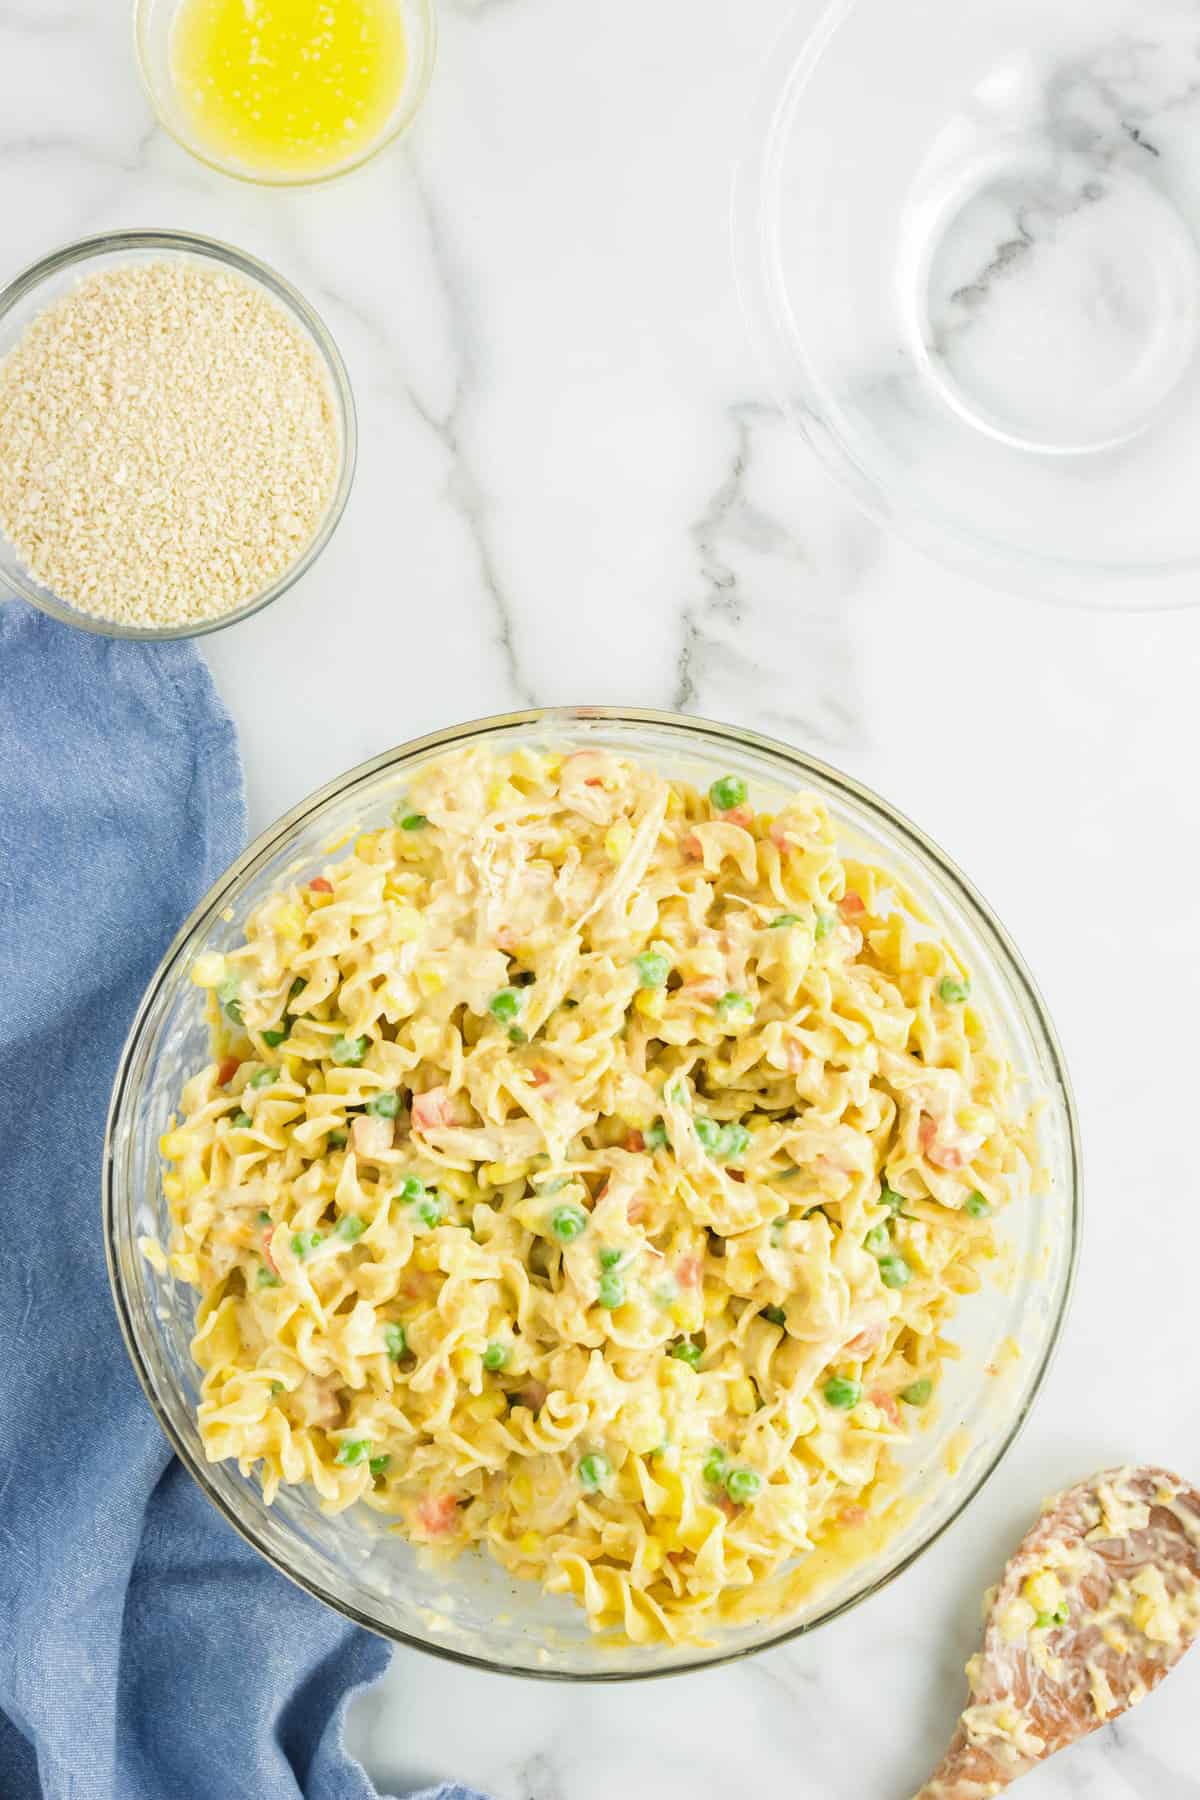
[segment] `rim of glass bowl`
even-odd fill
[[[338,479],[321,524],[301,556],[259,595],[219,617],[168,627],[131,626],[82,612],[19,569],[3,573],[0,580],[28,602],[61,622],[95,634],[127,639],[165,640],[203,636],[243,621],[276,601],[307,573],[325,549],[342,518],[353,485],[357,459],[357,418],[352,388],[342,355],[325,323],[295,286],[261,259],[221,240],[170,228],[132,228],[108,232],[72,242],[24,269],[0,291],[0,327],[20,303],[66,270],[127,252],[150,252],[216,262],[233,269],[268,292],[300,326],[319,353],[333,393],[337,415],[340,450]]]
[[[320,186],[362,168],[409,130],[421,110],[431,82],[438,52],[438,21],[436,0],[402,0],[402,12],[410,9],[420,16],[422,55],[409,100],[386,131],[355,157],[327,171],[313,174],[276,174],[254,171],[240,166],[203,147],[201,142],[184,134],[174,122],[160,98],[160,85],[155,76],[152,58],[147,40],[151,7],[162,0],[133,0],[132,19],[135,55],[142,86],[157,123],[178,146],[202,164],[226,176],[251,186],[283,188]]]
[[[872,521],[938,562],[1004,592],[1016,591],[1060,605],[1099,611],[1170,611],[1196,605],[1200,553],[1118,564],[1042,552],[958,525],[951,516],[919,505],[899,504],[842,429],[842,416],[805,343],[789,326],[775,250],[773,200],[787,127],[809,83],[849,15],[871,0],[831,0],[814,21],[806,7],[791,10],[766,54],[744,122],[729,197],[729,227],[735,279],[747,332],[776,404],[841,487]],[[1132,590],[1139,580],[1151,585],[1149,598],[1140,598]]]
[[[1080,1247],[1082,1195],[1080,1139],[1075,1104],[1062,1050],[1036,983],[1003,926],[971,882],[929,837],[871,790],[826,763],[768,737],[729,724],[655,710],[601,706],[568,706],[531,709],[474,720],[416,738],[357,766],[306,798],[265,830],[214,884],[177,933],[149,984],[123,1047],[106,1126],[102,1178],[102,1209],[106,1259],[115,1308],[128,1354],[159,1425],[192,1478],[240,1536],[291,1581],[352,1621],[382,1637],[469,1667],[545,1680],[614,1682],[658,1678],[722,1665],[805,1636],[881,1591],[926,1553],[962,1515],[1008,1454],[1035,1404],[1060,1340],[1073,1291]],[[160,990],[194,942],[206,932],[243,883],[293,832],[333,801],[343,799],[384,772],[443,751],[526,727],[552,730],[556,722],[574,724],[588,720],[664,729],[703,747],[736,744],[772,758],[783,773],[814,777],[868,812],[935,866],[939,879],[965,909],[1023,1003],[1046,1052],[1058,1085],[1070,1168],[1069,1242],[1060,1295],[1025,1400],[983,1466],[948,1516],[924,1536],[901,1561],[809,1620],[787,1625],[756,1644],[736,1646],[664,1668],[597,1672],[542,1668],[512,1669],[505,1663],[429,1641],[374,1620],[276,1556],[209,1483],[204,1464],[192,1455],[156,1394],[152,1374],[134,1333],[131,1310],[121,1281],[115,1221],[123,1170],[116,1167],[116,1142],[146,1022]]]

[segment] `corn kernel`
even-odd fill
[[[749,1416],[756,1410],[757,1402],[756,1390],[749,1378],[741,1377],[729,1385],[729,1398],[732,1409],[741,1416]]]
[[[704,1314],[706,1318],[716,1317],[726,1310],[730,1293],[724,1289],[709,1289],[704,1291],[703,1300]]]
[[[641,1016],[654,1020],[662,1019],[667,1001],[666,991],[661,989],[643,989],[636,994],[633,1005]]]
[[[194,984],[205,989],[216,988],[224,978],[226,971],[226,958],[217,952],[204,952],[196,957],[191,967],[191,978]]]
[[[484,1179],[492,1186],[501,1186],[525,1176],[528,1166],[527,1160],[513,1162],[494,1162],[483,1165],[481,1172]]]
[[[440,1189],[463,1201],[470,1200],[476,1197],[476,1184],[469,1175],[462,1171],[443,1169],[438,1173],[437,1184]]]
[[[356,840],[354,846],[354,854],[361,858],[369,860],[379,841],[380,833],[373,832],[361,834]]]
[[[421,936],[423,927],[421,915],[414,907],[406,903],[400,903],[394,907],[391,916],[394,935],[402,942],[413,942]]]
[[[605,833],[604,848],[609,859],[615,863],[621,862],[628,854],[632,844],[633,836],[632,829],[627,820],[620,819]]]
[[[541,1548],[543,1541],[541,1534],[534,1532],[528,1532],[521,1535],[517,1543],[517,1547],[524,1555],[532,1556]]]
[[[684,801],[673,785],[668,789],[665,817],[674,818],[681,816],[684,811]]]
[[[514,1477],[509,1484],[509,1493],[512,1503],[517,1506],[524,1507],[529,1506],[533,1500],[533,1486],[530,1477],[522,1474]]]
[[[276,934],[292,940],[298,939],[302,934],[306,917],[295,903],[285,903],[274,912],[272,926]]]
[[[183,1184],[176,1175],[165,1176],[162,1182],[163,1195],[170,1201],[179,1201],[183,1196]]]
[[[671,1318],[683,1331],[688,1332],[699,1330],[703,1323],[704,1312],[702,1298],[698,1295],[686,1295],[676,1300],[669,1309]]]
[[[1063,1592],[1057,1575],[1050,1571],[1042,1571],[1026,1580],[1022,1590],[1025,1597],[1038,1613],[1054,1613],[1063,1600]]]
[[[424,995],[431,996],[442,990],[445,984],[444,976],[432,967],[426,967],[417,971],[417,980],[419,988]]]
[[[166,1133],[160,1138],[159,1147],[161,1155],[166,1159],[174,1161],[182,1159],[198,1148],[198,1142],[192,1134],[182,1130],[173,1130]]]

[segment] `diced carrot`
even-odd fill
[[[226,1057],[220,1064],[217,1073],[217,1081],[220,1086],[226,1086],[236,1073],[241,1064],[241,1059],[235,1056]]]
[[[887,1391],[879,1388],[869,1391],[868,1399],[883,1412],[893,1426],[900,1427],[901,1419],[898,1404],[894,1395]]]
[[[277,1227],[273,1225],[264,1230],[262,1245],[264,1259],[273,1273],[278,1274],[279,1270],[272,1257],[270,1247],[271,1241]]]
[[[644,1195],[639,1194],[630,1199],[627,1205],[627,1218],[630,1223],[635,1224],[641,1222],[647,1214],[647,1202]]]
[[[841,1509],[838,1515],[839,1522],[847,1526],[860,1526],[866,1522],[868,1515],[866,1509],[860,1505],[847,1505]]]
[[[703,845],[695,833],[690,833],[681,840],[680,848],[684,855],[694,860],[703,860]]]
[[[453,1110],[445,1085],[432,1088],[420,1095],[414,1096],[412,1103],[412,1118],[414,1126],[424,1132],[434,1128],[450,1126],[453,1122]]]
[[[754,818],[754,809],[746,803],[728,810],[722,816],[725,822],[731,823],[746,828],[752,825]]]
[[[540,1065],[536,1065],[530,1072],[531,1084],[536,1088],[544,1087],[550,1082],[551,1078],[549,1071]]]
[[[717,1502],[719,1508],[730,1521],[739,1515],[741,1508],[724,1493]]]
[[[326,878],[321,875],[309,881],[308,886],[311,891],[328,894],[333,892],[332,883]]]
[[[438,1496],[428,1495],[418,1503],[417,1510],[418,1516],[423,1527],[431,1535],[443,1534],[451,1528],[455,1520],[457,1512],[457,1503],[453,1495],[444,1495]]]
[[[848,891],[840,902],[839,909],[844,919],[848,919],[859,916],[865,912],[865,904],[859,894],[853,891]]]
[[[642,1153],[645,1148],[645,1141],[642,1131],[635,1129],[631,1129],[626,1136],[624,1143],[624,1148],[631,1153]]]
[[[692,1254],[680,1258],[675,1267],[676,1278],[681,1287],[696,1287],[699,1283],[703,1266],[702,1257]]]

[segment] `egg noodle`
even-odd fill
[[[387,827],[255,908],[242,947],[197,957],[192,975],[208,990],[216,1059],[189,1080],[162,1146],[173,1226],[167,1255],[144,1239],[146,1255],[201,1292],[193,1353],[204,1374],[199,1423],[207,1455],[256,1473],[269,1501],[282,1483],[310,1483],[330,1513],[362,1502],[419,1545],[487,1548],[508,1570],[578,1599],[594,1627],[641,1641],[692,1639],[736,1615],[740,1595],[870,1518],[888,1489],[891,1455],[935,1405],[945,1322],[997,1251],[988,1215],[1030,1186],[1034,1132],[1014,1077],[971,998],[967,971],[888,872],[839,856],[834,826],[817,798],[799,793],[773,815],[754,810],[738,777],[718,778],[706,795],[602,749],[557,755],[468,749],[421,768]]]

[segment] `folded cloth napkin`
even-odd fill
[[[105,1113],[121,1047],[143,988],[183,918],[243,843],[244,809],[235,731],[192,645],[119,642],[65,628],[18,602],[0,603],[0,1345],[0,1797],[10,1800],[366,1800],[376,1791],[341,1743],[348,1696],[383,1671],[389,1649],[282,1578],[226,1525],[173,1457],[131,1371],[109,1296],[100,1228],[99,1181]],[[478,1800],[458,1788],[439,1790],[442,1800]]]

